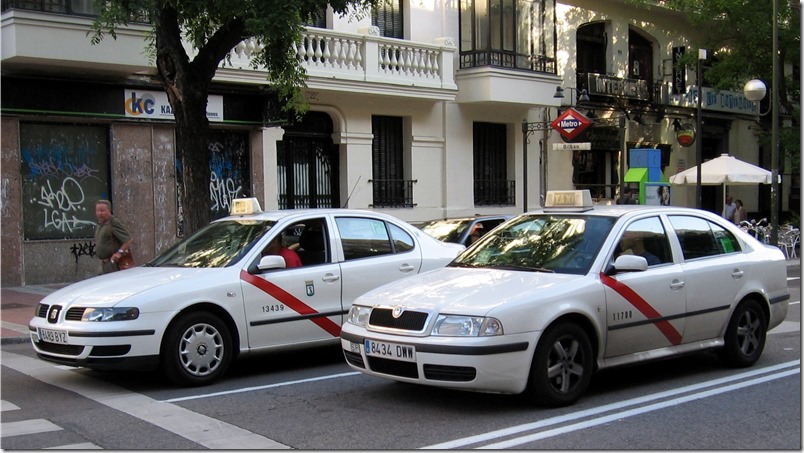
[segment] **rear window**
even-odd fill
[[[672,215],[669,219],[679,239],[685,260],[722,255],[741,251],[739,243],[734,235],[723,227],[717,224],[702,218],[692,216]]]

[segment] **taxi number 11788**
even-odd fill
[[[415,362],[415,347],[413,346],[382,342],[366,339],[364,341],[364,348],[366,356],[371,356],[380,357],[409,362]]]

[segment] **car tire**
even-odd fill
[[[593,370],[593,360],[591,343],[587,334],[579,325],[571,323],[561,323],[548,328],[540,339],[535,351],[529,378],[528,387],[526,391],[533,400],[549,407],[557,407],[570,405],[576,402],[588,388]]]
[[[164,374],[173,383],[184,386],[198,386],[210,384],[222,376],[228,368],[233,355],[232,342],[229,330],[225,323],[217,317],[207,312],[185,314],[169,326],[162,343],[161,362]]]
[[[756,300],[750,299],[739,304],[732,315],[724,337],[724,346],[720,351],[720,356],[726,364],[736,367],[747,367],[753,365],[760,357],[764,348],[767,332],[767,318],[760,304]]]

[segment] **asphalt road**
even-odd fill
[[[344,363],[339,348],[331,347],[286,353],[257,355],[238,361],[224,380],[211,386],[196,388],[173,388],[157,374],[100,372],[56,366],[36,359],[29,344],[11,344],[2,346],[2,448],[8,450],[60,447],[119,449],[258,449],[281,448],[308,449],[518,448],[529,449],[801,449],[801,395],[800,270],[795,269],[790,274],[791,308],[786,322],[769,335],[763,356],[755,366],[745,369],[725,368],[713,353],[702,353],[676,359],[606,371],[595,376],[589,392],[574,406],[552,410],[532,405],[516,395],[476,394],[396,383],[352,372]]]

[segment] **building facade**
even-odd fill
[[[266,73],[249,64],[258,44],[248,39],[235,48],[215,76],[209,99],[211,169],[208,198],[213,217],[224,216],[233,197],[256,196],[265,210],[336,206],[379,210],[412,222],[477,214],[513,214],[538,207],[545,190],[589,188],[601,203],[614,202],[623,187],[630,148],[661,149],[661,179],[696,164],[695,147],[681,146],[676,134],[695,121],[697,87],[694,68],[680,71],[672,63],[680,53],[698,51],[681,15],[662,9],[638,10],[625,1],[479,0],[448,2],[394,0],[361,19],[337,17],[329,8],[308,28],[296,51],[309,76],[304,92],[311,111],[301,122],[277,123],[271,98],[265,93]],[[181,166],[176,160],[173,114],[144,50],[148,24],[133,24],[93,46],[87,35],[92,23],[91,1],[82,0],[6,1],[2,5],[2,284],[8,286],[76,281],[97,274],[93,240],[95,199],[109,199],[134,236],[134,257],[144,263],[185,235],[177,189]],[[725,152],[762,166],[755,126],[757,107],[739,94],[704,89],[703,153],[709,159]],[[593,119],[593,125],[569,143],[550,124],[572,106]],[[750,212],[763,209],[759,187],[730,188]],[[672,204],[694,206],[694,188],[673,186]],[[705,188],[704,208],[720,210],[723,188]],[[578,105],[574,100],[584,93],[589,99]],[[555,97],[559,86],[565,97]]]

